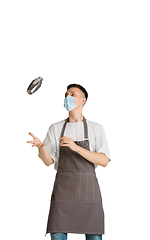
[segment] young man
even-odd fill
[[[45,139],[43,143],[31,133],[28,133],[35,139],[32,141],[28,141],[28,143],[33,143],[32,147],[37,146],[39,150],[39,156],[47,166],[49,166],[54,163],[55,170],[57,171],[51,197],[51,201],[46,233],[50,233],[52,240],[56,239],[58,240],[62,239],[67,240],[67,233],[81,233],[85,234],[87,240],[101,240],[104,233],[104,214],[101,193],[95,171],[95,169],[98,165],[106,167],[110,159],[108,145],[103,127],[99,124],[85,119],[82,113],[82,109],[88,98],[88,93],[81,85],[75,84],[71,84],[67,87],[67,91],[65,94],[64,106],[69,113],[69,117],[65,120],[55,123],[50,126]]]

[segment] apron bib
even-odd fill
[[[49,214],[47,224],[46,234],[49,233],[68,233],[91,234],[104,234],[104,213],[102,203],[102,199],[97,177],[96,178],[95,168],[94,164],[87,160],[79,154],[71,149],[67,146],[60,146],[59,159],[59,163],[57,172],[55,178],[51,199]],[[89,147],[88,133],[87,122],[83,116],[84,132],[84,141],[75,141],[76,144],[85,149],[90,150]],[[66,125],[69,120],[68,117],[62,129],[60,137],[63,137]]]

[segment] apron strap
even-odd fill
[[[84,130],[84,139],[87,140],[88,140],[88,129],[86,120],[83,115]]]
[[[61,133],[60,138],[64,136],[64,132],[66,127],[67,122],[69,121],[69,117],[68,117],[65,122],[62,129]]]
[[[86,120],[83,115],[84,132],[84,139],[87,140],[88,140],[88,129]],[[69,117],[68,117],[65,122],[62,129],[61,133],[60,138],[64,136],[64,132],[66,127],[67,122],[69,121]]]

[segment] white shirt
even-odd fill
[[[88,135],[90,151],[95,152],[99,152],[104,153],[110,160],[110,155],[107,141],[104,129],[101,124],[86,120],[87,122],[88,131]],[[63,120],[53,124],[48,128],[47,134],[43,142],[44,144],[45,142],[45,147],[48,152],[53,159],[54,161],[54,169],[57,171],[59,163],[59,149],[60,145],[59,144],[59,140],[62,128],[65,122],[64,120]],[[70,137],[75,141],[84,141],[84,127],[83,122],[77,122],[73,123],[67,122],[64,134],[64,136]],[[96,169],[98,165],[94,164]]]

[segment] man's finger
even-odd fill
[[[29,131],[29,135],[30,135],[34,138],[35,138],[34,134],[30,132]]]
[[[65,136],[61,138],[58,140],[60,141],[69,139],[69,137],[65,137]]]
[[[40,143],[41,144],[38,144],[42,146],[46,144],[44,143]]]
[[[69,142],[66,140],[68,139],[63,139],[62,141],[61,139],[61,144]]]
[[[62,137],[58,140],[61,141],[65,138],[63,137]]]
[[[27,141],[27,143],[33,143],[33,141]]]
[[[46,143],[42,143],[37,145],[40,147],[43,147],[45,144]]]
[[[36,147],[36,145],[32,145],[32,147]]]
[[[67,143],[65,143],[60,146],[68,146],[69,148],[69,144]]]

